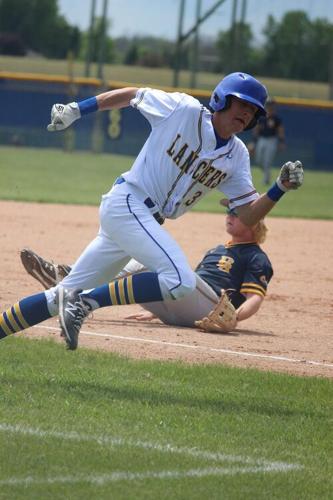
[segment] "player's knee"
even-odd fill
[[[196,286],[196,279],[195,274],[191,269],[187,272],[183,272],[181,276],[177,275],[170,276],[168,275],[159,275],[159,280],[163,297],[166,299],[171,299],[178,300],[184,297],[194,291]]]
[[[194,282],[188,282],[182,283],[174,289],[169,291],[172,297],[172,298],[178,300],[193,292],[195,288],[195,279]]]

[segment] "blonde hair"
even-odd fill
[[[266,241],[266,237],[268,230],[268,229],[263,219],[262,219],[255,225],[253,229],[254,237],[255,241],[260,244],[264,243],[265,239]]]

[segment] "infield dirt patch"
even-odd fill
[[[269,286],[268,294],[258,314],[241,324],[234,334],[227,335],[205,334],[194,329],[169,327],[159,322],[145,323],[125,319],[127,315],[140,310],[139,306],[111,307],[96,311],[93,319],[88,319],[83,327],[83,332],[105,334],[113,337],[83,334],[80,338],[80,346],[102,349],[137,358],[172,360],[176,359],[194,363],[214,362],[305,375],[333,376],[333,349],[332,345],[333,321],[333,278],[332,267],[333,221],[267,218],[269,233],[263,248],[268,254],[273,264],[274,276]],[[41,291],[40,285],[25,273],[20,261],[19,252],[26,245],[46,258],[62,263],[72,263],[98,231],[98,207],[6,202],[1,200],[1,232],[0,236],[1,252],[0,270],[2,279],[0,295],[0,306],[2,311],[23,297]],[[166,227],[183,248],[191,263],[194,267],[208,249],[229,239],[224,229],[224,216],[217,214],[191,213],[176,221],[167,221]],[[56,319],[51,319],[38,328],[31,328],[24,333],[33,337],[53,337],[59,339]]]

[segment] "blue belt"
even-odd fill
[[[153,215],[153,216],[157,222],[161,225],[164,223],[165,219],[158,211],[151,214]],[[144,204],[150,209],[152,209],[155,205],[155,204],[151,198],[149,197],[148,197],[144,200]],[[121,176],[115,180],[114,185],[121,184],[127,181]]]

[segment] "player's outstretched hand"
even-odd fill
[[[138,321],[152,321],[152,320],[157,318],[153,313],[146,311],[145,312],[141,312],[134,314],[129,315],[124,318],[127,319],[134,319]]]
[[[78,104],[75,102],[67,104],[54,104],[51,110],[51,123],[47,126],[47,130],[50,132],[63,130],[70,126],[73,122],[81,117],[81,115]]]
[[[304,179],[304,172],[302,164],[299,160],[294,162],[289,161],[283,165],[281,169],[278,177],[276,182],[279,188],[283,191],[295,190],[302,186]]]

